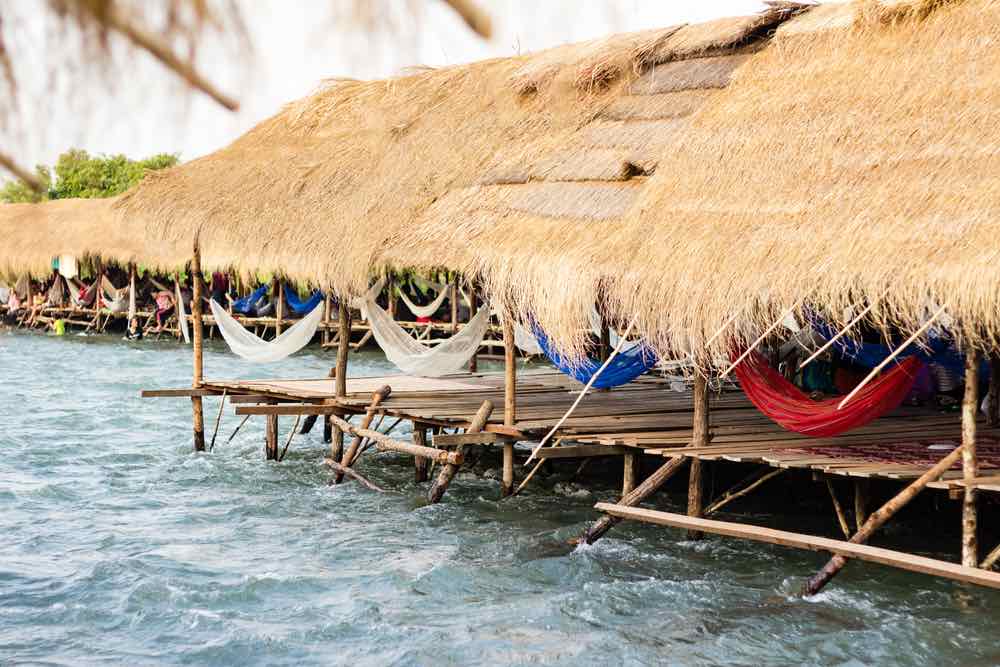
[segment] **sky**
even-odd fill
[[[68,147],[80,147],[94,153],[122,153],[137,158],[160,152],[179,153],[184,162],[219,149],[291,101],[307,95],[327,78],[384,78],[415,66],[440,66],[528,52],[616,33],[753,13],[765,7],[759,0],[477,0],[493,21],[493,38],[486,41],[473,33],[439,0],[381,0],[368,6],[379,7],[377,30],[366,29],[349,15],[353,0],[239,0],[253,52],[249,53],[203,44],[198,59],[200,70],[219,87],[239,100],[240,111],[231,113],[200,93],[188,91],[147,54],[130,54],[113,77],[82,71],[72,73],[73,83],[39,79],[25,100],[18,128],[0,133],[0,140],[11,146],[22,164],[51,163]],[[27,24],[24,40],[34,45],[44,38],[41,26]],[[35,69],[57,45],[49,44],[34,56],[43,60],[27,64]]]

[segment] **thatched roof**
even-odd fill
[[[887,293],[880,316],[912,328],[931,303],[946,302],[966,334],[1000,331],[996,291],[997,149],[998,2],[915,0],[801,8],[784,2],[759,15],[622,35],[534,54],[412,74],[383,82],[334,81],[255,128],[224,150],[150,177],[112,205],[119,229],[138,229],[155,254],[143,260],[173,268],[188,259],[192,237],[200,231],[205,265],[271,272],[358,294],[372,270],[386,264],[402,267],[446,266],[478,277],[493,297],[510,296],[522,314],[533,313],[561,346],[574,351],[590,304],[599,295],[664,351],[702,345],[735,312],[732,334],[749,337],[802,298],[832,310]]]

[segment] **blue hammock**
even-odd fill
[[[659,362],[654,352],[644,344],[639,344],[628,350],[619,353],[591,385],[598,388],[609,388],[629,383],[652,368]],[[534,334],[540,348],[559,371],[586,385],[604,363],[589,358],[578,364],[569,363],[553,349],[544,333],[537,324],[533,324]]]
[[[262,285],[249,295],[241,298],[233,302],[233,311],[241,314],[248,315],[254,313],[260,301],[270,288],[266,285]]]
[[[324,295],[320,290],[316,290],[307,301],[301,301],[296,291],[287,285],[284,289],[285,298],[292,311],[297,315],[304,316],[310,312],[324,299]]]
[[[939,337],[932,337],[926,347],[910,346],[896,357],[892,363],[900,363],[909,356],[918,355],[924,361],[941,366],[956,377],[960,378],[964,376],[964,355],[954,348],[951,340]],[[834,343],[839,355],[846,360],[867,368],[874,368],[887,358],[895,348],[882,344],[859,341],[843,336]],[[829,340],[838,332],[816,316],[812,316],[810,320],[813,327],[824,339]],[[989,362],[984,360],[980,368],[980,378],[989,377]]]

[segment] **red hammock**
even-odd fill
[[[770,366],[762,355],[756,352],[752,353],[734,369],[740,384],[749,399],[762,413],[787,430],[817,437],[834,436],[868,423],[898,406],[910,392],[922,362],[916,355],[909,357],[867,385],[842,409],[836,409],[843,397],[815,401]],[[732,357],[738,358],[739,352]]]

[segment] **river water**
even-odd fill
[[[548,483],[513,501],[498,503],[498,483],[488,476],[462,472],[441,505],[423,504],[424,488],[413,484],[411,461],[391,454],[367,454],[358,469],[391,493],[377,494],[352,483],[329,487],[320,428],[296,440],[281,465],[262,461],[263,426],[256,419],[209,455],[191,452],[190,403],[183,399],[141,400],[139,389],[190,383],[190,349],[170,342],[127,343],[113,338],[9,333],[0,336],[0,664],[410,665],[479,664],[901,664],[1000,665],[1000,594],[866,564],[851,564],[826,591],[808,602],[794,595],[803,578],[823,564],[822,555],[715,538],[693,543],[676,530],[623,524],[591,548],[566,545],[594,518],[593,502],[614,497],[614,478],[589,490],[569,482]],[[332,364],[332,355],[310,351],[264,369],[245,364],[212,343],[205,356],[207,377],[322,377]],[[351,357],[351,373],[359,376],[392,370],[374,351]],[[218,400],[206,399],[206,426],[210,436]],[[228,411],[220,431],[224,440],[239,420]]]

